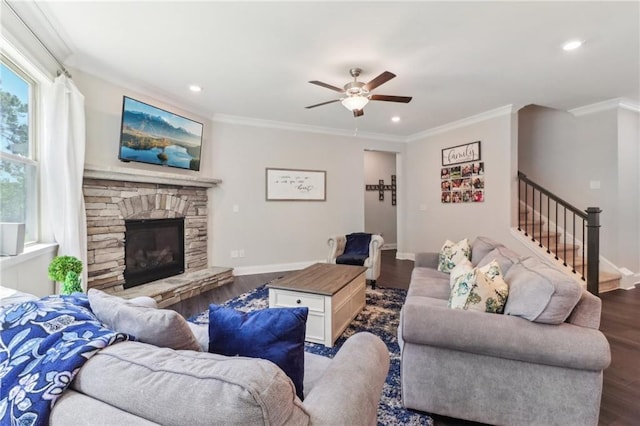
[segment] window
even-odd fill
[[[25,242],[33,242],[38,240],[38,206],[37,202],[38,184],[38,165],[36,158],[34,138],[35,132],[34,125],[36,121],[34,116],[35,96],[37,86],[34,79],[29,76],[5,57],[1,55],[0,63],[0,221],[25,223]]]

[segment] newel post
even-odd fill
[[[599,216],[602,210],[597,207],[590,207],[586,209],[587,215],[587,290],[598,297],[599,291],[599,233],[600,223]]]

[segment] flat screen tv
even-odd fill
[[[128,97],[124,95],[123,102],[120,141],[119,160],[126,162],[133,161],[199,171],[203,130],[203,124]]]

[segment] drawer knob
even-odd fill
[[[301,304],[301,300],[299,299],[297,299],[296,302],[297,304]]]

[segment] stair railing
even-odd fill
[[[582,280],[586,280],[588,291],[597,296],[599,284],[599,236],[600,220],[599,216],[602,210],[597,207],[589,207],[584,211],[577,208],[531,180],[523,172],[518,172],[518,230],[522,231],[541,247],[546,249],[548,254],[553,254],[556,260],[562,260],[564,266],[570,266],[573,273],[580,274]],[[567,232],[572,231],[571,245],[577,241],[582,241],[579,254],[573,248],[569,254]],[[543,234],[543,214],[546,210],[547,234]],[[559,244],[558,231],[561,227],[563,231],[563,244]],[[555,231],[552,238],[550,226],[552,218],[555,225]],[[582,261],[576,271],[577,258]],[[529,221],[529,207],[533,214]],[[581,240],[576,233],[580,233]],[[523,218],[523,207],[525,213]]]

